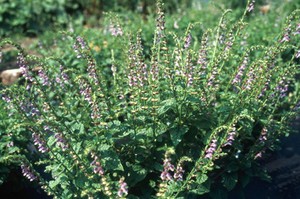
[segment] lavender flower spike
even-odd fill
[[[31,181],[33,181],[37,179],[37,176],[34,175],[32,171],[30,171],[30,167],[29,166],[24,164],[23,162],[21,165],[21,167],[23,176],[24,176]]]
[[[205,158],[212,159],[213,153],[215,152],[217,145],[217,140],[215,139],[214,138],[211,142],[209,147],[206,151],[206,153]]]
[[[171,159],[167,157],[164,160],[164,165],[163,163],[164,169],[160,176],[163,181],[168,181],[173,180],[173,178],[169,171],[174,171],[175,168],[174,165],[171,164]]]
[[[189,47],[191,44],[192,38],[190,33],[189,33],[186,38],[185,41],[184,47],[185,49],[189,48]]]

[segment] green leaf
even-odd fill
[[[99,151],[101,155],[101,160],[102,158],[104,168],[108,169],[109,170],[116,171],[114,170],[124,171],[123,165],[122,165],[118,155],[109,145],[105,144],[104,144],[99,147]]]
[[[187,133],[189,129],[187,126],[177,126],[175,127],[170,129],[170,136],[173,143],[175,147],[180,143],[185,133]]]
[[[56,140],[54,137],[55,136],[50,136],[48,139],[47,144],[50,148],[52,146],[55,144]]]
[[[222,182],[225,188],[229,191],[231,191],[235,186],[238,180],[238,176],[237,173],[227,173],[223,175],[222,178]]]
[[[202,184],[207,181],[208,177],[207,175],[202,173],[198,173],[197,176],[197,180],[195,181],[199,184]]]
[[[161,105],[159,109],[158,107],[158,114],[161,115],[165,113],[170,109],[175,108],[176,102],[177,101],[173,98],[172,98],[165,100],[161,102]]]
[[[209,192],[210,191],[209,187],[208,187],[204,185],[198,185],[196,189],[191,190],[191,192],[195,194],[202,195]]]

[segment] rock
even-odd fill
[[[0,77],[0,79],[3,85],[10,85],[17,81],[20,76],[22,75],[21,70],[22,69],[8,69],[10,70],[5,70],[1,72]]]
[[[267,14],[270,10],[270,5],[264,5],[259,7],[261,13],[263,14]]]

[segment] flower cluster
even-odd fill
[[[248,56],[245,56],[241,65],[238,70],[238,71],[233,80],[232,83],[232,84],[236,85],[234,84],[239,84],[241,81],[245,70],[247,66],[249,60]]]
[[[109,31],[111,34],[112,35],[117,37],[118,36],[122,36],[123,34],[123,32],[120,25],[118,24],[114,25],[116,24],[111,23],[109,26]]]
[[[65,71],[64,70],[63,66],[61,64],[60,67],[60,72],[56,77],[55,79],[58,84],[60,84],[61,87],[64,88],[64,85],[68,82],[69,78]]]
[[[33,103],[24,101],[20,103],[20,108],[26,115],[31,117],[38,116],[40,115],[40,111],[39,110]]]
[[[33,78],[29,71],[29,68],[25,60],[25,59],[24,55],[20,52],[19,51],[17,58],[17,63],[20,69],[22,74],[25,78],[25,79],[31,81],[29,82],[33,82]]]
[[[38,76],[39,76],[42,82],[42,85],[45,86],[49,86],[50,84],[49,79],[47,75],[44,70],[40,69],[38,72]]]
[[[119,189],[117,193],[119,197],[126,197],[126,196],[128,193],[128,186],[126,182],[125,183],[124,178],[121,178],[119,181]]]
[[[285,78],[284,76],[279,82],[275,89],[276,90],[274,91],[279,93],[279,97],[281,98],[285,97],[288,90],[288,82]]]
[[[41,139],[40,135],[36,134],[38,133],[33,133],[32,136],[34,144],[38,147],[38,151],[42,152],[40,153],[45,153],[49,151],[49,150],[46,146],[46,145],[45,141]]]
[[[83,95],[84,99],[85,100],[90,104],[92,104],[93,103],[91,95],[92,93],[92,89],[89,85],[88,86],[86,82],[81,81],[80,86],[80,94]]]
[[[21,164],[22,173],[25,177],[31,181],[33,181],[37,179],[37,176],[33,174],[33,172],[31,171],[29,166],[24,163]]]
[[[250,12],[254,9],[255,1],[256,0],[252,0],[248,6],[247,9],[248,12]]]
[[[166,156],[164,160],[164,161],[163,165],[164,169],[160,176],[160,178],[164,181],[168,181],[173,180],[173,178],[170,172],[171,171],[173,172],[175,169],[174,165],[171,163],[171,159],[170,158]]]
[[[205,153],[205,158],[212,159],[213,155],[216,150],[217,146],[217,141],[216,139],[212,139],[212,140],[208,148]]]
[[[93,152],[92,154],[92,158],[94,158],[90,165],[93,167],[93,170],[95,174],[100,174],[98,175],[103,176],[104,174],[104,170],[101,165],[100,161],[98,160],[98,156],[96,156]]]
[[[174,174],[174,177],[175,181],[182,181],[183,179],[183,177],[184,171],[181,163],[179,163],[176,168],[176,170]]]
[[[236,132],[237,134],[235,125],[232,126],[234,127],[232,127],[230,132],[228,134],[228,138],[227,136],[226,143],[225,142],[224,146],[231,146],[232,145],[234,140],[235,140]]]
[[[285,42],[289,42],[290,40],[291,27],[289,25],[286,29],[285,27],[285,32],[281,40],[280,41],[281,43]]]
[[[86,43],[82,37],[78,36],[77,35],[76,40],[80,46],[82,50],[86,49],[87,47]]]
[[[192,40],[192,38],[191,33],[188,33],[185,40],[184,47],[186,49],[190,47]]]
[[[268,131],[266,127],[264,127],[261,132],[260,136],[259,137],[259,141],[263,143],[267,140],[267,135]]]
[[[54,138],[55,136],[56,141],[56,145],[62,149],[64,151],[69,148],[69,146],[66,140],[63,136],[62,133],[55,133]]]

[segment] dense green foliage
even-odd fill
[[[226,198],[226,192],[232,190],[238,182],[244,187],[252,176],[268,177],[256,161],[265,154],[275,149],[278,139],[289,134],[289,123],[299,112],[300,87],[295,77],[299,72],[300,42],[299,9],[285,17],[279,17],[276,11],[265,14],[250,9],[252,1],[247,2],[246,10],[226,10],[213,13],[210,6],[201,12],[194,11],[166,16],[158,0],[156,16],[149,15],[142,20],[134,13],[118,14],[107,13],[100,29],[80,28],[67,32],[41,37],[34,50],[38,51],[38,56],[27,54],[25,50],[10,40],[1,41],[0,48],[13,47],[17,53],[9,54],[9,59],[16,54],[18,65],[22,70],[24,85],[18,84],[2,88],[1,93],[5,110],[0,110],[1,117],[0,164],[0,173],[8,173],[8,166],[20,164],[25,177],[40,184],[47,193],[59,198],[184,198],[201,197]],[[3,51],[4,61],[8,53]],[[49,173],[51,178],[44,178]]]

